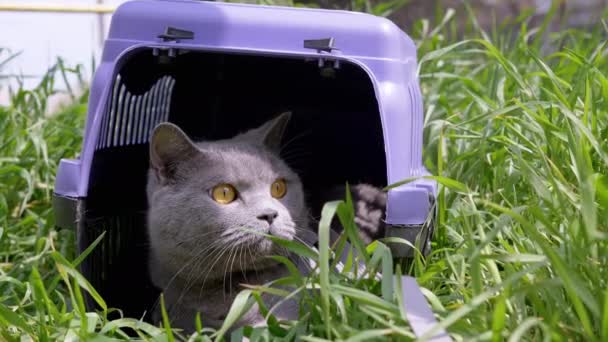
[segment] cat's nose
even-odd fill
[[[256,217],[261,220],[266,221],[271,225],[278,215],[278,213],[276,210],[270,209],[265,209],[261,214]]]

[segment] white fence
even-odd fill
[[[22,75],[27,88],[31,87],[39,82],[39,77],[45,73],[56,61],[59,56],[63,58],[68,65],[82,64],[89,75],[91,72],[90,68],[94,59],[99,60],[102,42],[107,32],[112,9],[127,0],[0,0],[0,48],[6,48],[20,55],[1,71],[2,75]],[[8,99],[7,84],[6,80],[0,80],[0,104],[5,104]]]

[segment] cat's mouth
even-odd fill
[[[287,229],[283,229],[276,226],[272,225],[261,229],[247,228],[241,228],[244,234],[243,238],[237,243],[245,248],[255,252],[261,256],[266,256],[280,254],[282,248],[273,242],[274,237],[275,238],[286,240],[293,240],[293,237]]]
[[[267,256],[278,253],[278,249],[277,247],[270,237],[271,234],[265,235],[267,234],[253,233],[251,235],[250,233],[246,242],[244,242],[245,247],[252,250],[256,254],[260,256]]]
[[[274,244],[271,240],[266,237],[264,237],[258,241],[257,247],[258,251],[262,254],[268,254],[272,252],[274,248]]]

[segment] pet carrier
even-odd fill
[[[159,292],[151,284],[147,273],[146,200],[145,188],[148,165],[148,139],[152,129],[160,122],[170,121],[183,128],[191,137],[209,139],[226,138],[258,125],[283,111],[292,111],[292,119],[286,133],[286,161],[301,175],[312,208],[318,211],[321,204],[315,202],[328,187],[337,184],[367,183],[380,186],[428,174],[422,164],[423,121],[422,102],[417,76],[416,46],[408,36],[387,19],[353,12],[177,0],[135,0],[121,5],[113,16],[103,55],[92,84],[82,152],[78,159],[61,160],[57,174],[54,203],[58,227],[76,228],[78,248],[82,251],[102,233],[106,233],[102,241],[82,264],[81,270],[111,306],[120,308],[130,317],[138,317],[153,306]],[[386,213],[387,235],[405,238],[428,252],[432,230],[436,184],[427,178],[388,191]],[[394,248],[395,256],[407,256],[412,252],[404,248]]]

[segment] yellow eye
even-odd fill
[[[217,202],[221,204],[228,204],[232,202],[237,198],[237,192],[233,185],[227,184],[219,184],[212,189],[212,198]]]
[[[287,191],[287,185],[284,179],[277,179],[271,186],[271,196],[278,199],[284,197]]]

